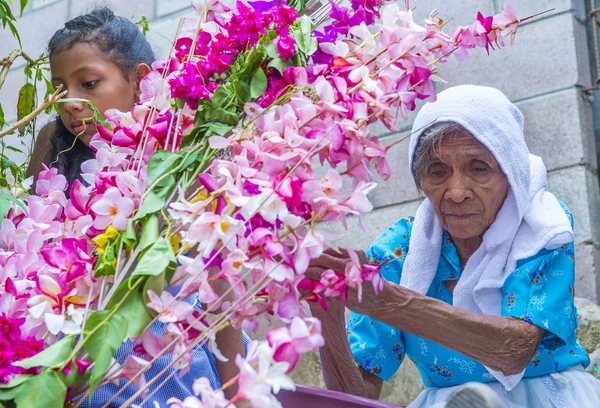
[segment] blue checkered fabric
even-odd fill
[[[173,374],[142,406],[142,398],[138,398],[134,404],[144,408],[154,408],[156,401],[162,407],[167,407],[166,401],[170,398],[174,397],[182,400],[189,396],[193,395],[192,390],[193,381],[201,377],[207,377],[213,388],[221,388],[221,382],[217,371],[215,358],[206,345],[192,349],[193,358],[190,370],[187,374],[180,378],[178,373]],[[121,378],[118,385],[113,383],[104,385],[96,390],[91,399],[88,398],[79,406],[83,408],[102,407],[119,390],[129,381]],[[146,381],[149,381],[160,373],[170,363],[171,354],[167,353],[156,361],[151,368],[144,373]],[[110,407],[121,407],[138,389],[131,385],[110,403]],[[163,380],[174,371],[171,367],[156,381],[150,387],[149,393],[156,390]],[[164,331],[166,326],[156,321],[150,329],[157,337]],[[127,340],[115,354],[115,358],[131,346],[131,340]],[[244,332],[243,338],[245,350],[251,340]],[[130,351],[118,361],[122,364],[128,355],[134,353]],[[201,308],[200,303],[196,302],[195,307]]]

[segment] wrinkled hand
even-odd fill
[[[343,273],[347,264],[351,262],[347,249],[340,248],[338,252],[329,248],[318,258],[311,260],[310,267],[319,267],[325,269],[331,269],[337,272]],[[359,258],[361,264],[367,263],[367,259],[363,250],[356,250],[355,251]]]
[[[327,297],[326,300],[330,311],[324,311],[318,303],[308,302],[313,316],[320,318],[328,316],[338,318],[344,314],[344,306],[357,313],[369,315],[377,308],[377,300],[381,300],[375,293],[371,282],[366,282],[362,284],[362,302],[358,302],[358,290],[354,288],[348,288],[348,297],[346,303],[343,303],[341,297]],[[321,257],[312,260],[306,274],[307,279],[320,280],[322,275],[326,270],[330,269],[340,273],[344,273],[347,264],[351,262],[348,253],[346,249],[340,249],[340,253],[328,248]],[[364,251],[356,251],[361,264],[367,263],[367,259]]]

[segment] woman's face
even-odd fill
[[[137,94],[137,81],[125,78],[119,67],[108,58],[97,45],[88,43],[79,43],[64,51],[52,54],[50,62],[52,77],[52,83],[55,88],[61,84],[68,92],[65,98],[78,98],[90,100],[102,114],[110,108],[115,108],[125,112],[130,110],[134,105]],[[79,137],[87,146],[92,136],[96,133],[96,127],[93,121],[93,111],[83,102],[68,102],[59,104],[59,109],[61,120],[70,133]]]
[[[506,197],[509,185],[506,177],[492,153],[469,133],[465,130],[443,137],[441,142],[434,150],[430,164],[424,171],[420,181],[422,190],[432,203],[443,227],[454,239],[468,239],[482,236],[487,229],[493,222]]]

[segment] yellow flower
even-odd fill
[[[180,244],[180,236],[179,238],[178,234],[173,234],[170,239],[170,241],[172,248],[175,253],[178,251]]]
[[[190,204],[194,204],[201,201],[206,201],[209,197],[206,191],[201,191],[189,200]],[[214,214],[215,213],[217,208],[217,200],[213,199],[211,203],[211,210]],[[228,204],[229,202],[225,196],[224,198],[226,203]]]
[[[202,191],[200,192],[189,200],[190,204],[192,204],[196,203],[200,201],[205,201],[208,197],[206,191]]]
[[[92,239],[97,245],[97,252],[102,253],[104,252],[109,241],[115,238],[120,233],[111,225],[109,225],[103,234],[97,236]]]

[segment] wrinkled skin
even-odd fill
[[[506,197],[509,185],[506,177],[492,153],[480,142],[467,132],[463,131],[458,133],[446,136],[435,149],[428,166],[424,170],[420,180],[422,189],[434,207],[438,218],[443,227],[449,234],[457,247],[463,265],[481,243],[483,234],[494,221]]]

